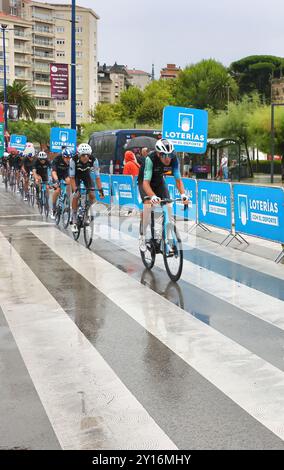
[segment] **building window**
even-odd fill
[[[65,44],[65,40],[58,40],[56,41],[58,45],[64,45]]]
[[[83,32],[83,28],[81,27],[76,27],[76,33],[82,33]]]
[[[57,32],[60,33],[64,33],[65,32],[65,28],[62,26],[58,27],[57,28]]]
[[[57,51],[56,53],[57,57],[65,57],[65,52],[63,51]]]
[[[65,101],[57,101],[57,106],[60,107],[65,106]]]
[[[82,58],[83,56],[83,52],[77,51],[76,50],[76,55],[78,58]]]
[[[58,112],[57,115],[58,118],[65,118],[65,112]]]
[[[82,120],[83,116],[83,113],[79,112],[80,113],[76,113],[77,118],[81,118]]]
[[[82,16],[78,15],[76,17],[76,21],[78,21],[78,22],[82,20]]]
[[[38,106],[43,107],[48,107],[50,105],[50,101],[48,100],[39,99],[38,102]]]
[[[83,101],[77,101],[76,104],[77,107],[82,107],[83,105]]]
[[[81,46],[83,45],[83,41],[81,40],[76,40],[76,46],[82,47]]]

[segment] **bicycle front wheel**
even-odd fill
[[[168,275],[172,281],[177,282],[180,278],[182,273],[183,265],[183,254],[182,243],[180,237],[174,224],[169,223],[167,227],[167,235],[166,242],[164,241],[163,253],[164,263],[166,270]]]
[[[49,197],[46,191],[45,190],[44,197],[44,211],[46,219],[48,219],[49,213]]]
[[[155,263],[156,255],[156,251],[154,243],[152,239],[147,239],[147,235],[145,245],[146,245],[146,249],[140,250],[140,253],[142,261],[147,270],[151,270],[153,267]],[[140,223],[140,234],[144,233],[143,232],[142,227],[142,220]]]
[[[67,229],[70,222],[71,213],[70,206],[70,201],[68,196],[66,195],[64,199],[64,202],[63,207],[64,207],[62,215],[62,221],[64,229]]]
[[[84,230],[84,238],[85,244],[88,249],[91,245],[93,240],[94,232],[94,216],[91,215],[91,209],[89,206],[87,210],[86,210],[83,222]]]

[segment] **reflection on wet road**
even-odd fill
[[[0,333],[3,338],[0,349],[1,367],[0,378],[4,388],[0,413],[9,416],[5,425],[17,430],[9,433],[0,423],[0,440],[5,448],[20,446],[31,448],[98,449],[234,449],[283,449],[284,427],[283,297],[284,276],[271,269],[269,261],[255,256],[255,263],[226,259],[213,243],[190,245],[190,240],[185,240],[185,258],[183,274],[178,284],[170,282],[160,257],[152,271],[145,270],[140,258],[137,239],[138,223],[137,217],[121,223],[116,216],[102,218],[91,251],[73,240],[71,235],[45,221],[13,195],[7,194],[0,189],[0,256],[1,263],[0,288]],[[16,385],[26,391],[21,397],[11,397],[9,391],[17,373]],[[26,435],[18,422],[27,408]]]

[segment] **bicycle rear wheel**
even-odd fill
[[[156,256],[156,252],[155,245],[152,239],[150,237],[148,240],[146,236],[146,243],[145,241],[146,249],[144,251],[140,249],[140,253],[142,261],[144,265],[148,270],[152,269],[155,263]],[[140,236],[143,232],[142,225],[142,220],[140,223]]]
[[[168,275],[172,281],[177,282],[180,278],[182,273],[183,265],[183,254],[182,243],[179,235],[177,231],[176,226],[172,223],[167,224],[167,243],[164,242],[163,251],[164,264]]]

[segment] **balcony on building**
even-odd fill
[[[38,48],[50,49],[54,49],[54,45],[53,41],[49,38],[45,38],[34,36],[33,39],[33,45],[37,47]]]
[[[54,28],[49,25],[41,25],[35,24],[33,27],[33,33],[36,33],[37,37],[39,34],[40,36],[43,35],[49,37],[49,38],[54,37]]]
[[[31,39],[31,33],[26,31],[23,29],[16,29],[16,26],[14,29],[14,37],[19,41],[30,41]]]

